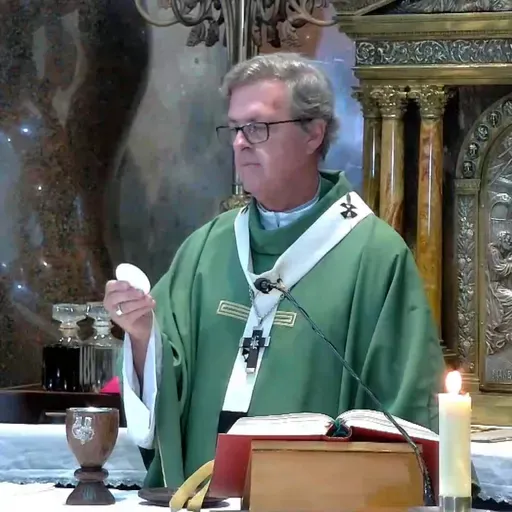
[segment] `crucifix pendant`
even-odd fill
[[[246,362],[246,373],[255,373],[260,352],[263,348],[268,346],[270,342],[270,337],[263,337],[263,330],[259,325],[253,329],[251,337],[246,337],[242,339],[240,345],[241,347],[247,355]]]

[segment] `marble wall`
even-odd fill
[[[189,29],[181,26],[158,28],[147,26],[135,10],[132,0],[78,0],[65,3],[49,0],[35,0],[27,4],[20,1],[0,4],[0,387],[40,381],[40,346],[56,336],[56,324],[51,322],[51,303],[102,299],[104,282],[111,277],[114,266],[124,260],[144,268],[153,283],[165,272],[183,239],[218,213],[220,202],[231,194],[232,169],[230,149],[218,145],[214,127],[224,120],[225,106],[218,96],[218,89],[228,64],[224,47],[187,47]],[[362,120],[357,102],[351,98],[353,44],[335,28],[324,29],[310,28],[301,31],[301,47],[284,49],[304,52],[319,61],[333,79],[342,129],[323,165],[325,169],[344,169],[356,188],[360,188]]]
[[[147,87],[129,133],[126,150],[120,165],[109,186],[108,222],[108,245],[114,264],[127,260],[145,270],[153,283],[166,271],[178,247],[187,236],[218,213],[220,202],[231,194],[232,170],[231,149],[218,144],[215,127],[225,121],[225,105],[220,101],[219,88],[223,76],[227,69],[227,57],[225,49],[219,45],[212,48],[186,46],[189,30],[180,25],[167,28],[150,28],[151,62]]]
[[[145,87],[149,58],[149,39],[146,27],[130,0],[72,0],[65,2],[38,0],[27,2],[14,0],[0,3],[0,386],[39,382],[41,373],[41,346],[58,335],[51,317],[52,303],[94,300],[102,297],[105,281],[112,273],[110,257],[103,235],[105,187],[122,154],[127,133]]]

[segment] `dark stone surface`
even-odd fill
[[[149,56],[148,30],[131,0],[6,0],[0,4],[0,387],[40,381],[41,345],[55,336],[56,325],[51,323],[51,304],[58,302],[101,300],[105,282],[112,274],[112,266],[104,239],[106,198],[105,191],[112,172],[118,167],[130,126],[146,85]]]

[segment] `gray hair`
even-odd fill
[[[335,115],[334,102],[334,94],[331,82],[327,76],[307,58],[295,53],[278,52],[271,54],[259,55],[235,65],[226,75],[221,88],[221,92],[225,98],[229,98],[235,88],[262,80],[274,79],[283,81],[288,87],[290,92],[291,114],[295,119],[323,119],[326,124],[326,130],[323,142],[319,149],[322,158],[326,156],[331,144],[335,138],[338,128],[338,121]]]

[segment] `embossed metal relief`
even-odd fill
[[[508,95],[493,105],[483,113],[474,125],[463,143],[459,156],[456,172],[457,178],[480,178],[482,174],[481,167],[492,140],[507,126],[512,123],[512,95]]]
[[[512,273],[512,233],[510,229],[505,228],[491,234],[495,240],[488,243],[486,276],[487,284],[487,312],[485,338],[487,355],[492,355],[512,346],[512,283],[510,277]],[[509,208],[512,203],[512,197],[504,193],[503,200],[509,203]],[[506,218],[502,219],[491,218],[491,221],[506,221]]]
[[[473,126],[462,144],[456,170],[456,238],[458,349],[460,362],[466,371],[473,372],[479,369],[481,386],[485,389],[510,390],[512,383],[512,95],[508,95],[483,112]],[[482,268],[482,275],[478,278],[478,268]]]
[[[356,41],[355,61],[357,66],[414,65],[457,65],[480,64],[505,64],[512,63],[512,39],[488,39],[484,40],[432,40],[410,41]]]
[[[80,441],[81,444],[83,445],[89,442],[93,439],[95,433],[92,424],[92,416],[84,416],[77,414],[74,419],[73,425],[71,431],[74,438]]]
[[[512,385],[512,126],[509,126],[504,134],[500,134],[498,142],[492,146],[486,159],[485,178],[481,200],[483,204],[485,220],[482,224],[481,236],[485,255],[485,328],[484,332],[486,353],[485,362],[484,385]]]
[[[488,155],[493,142],[506,127],[512,124],[512,95],[508,95],[487,109],[475,123],[463,142],[459,155],[456,171],[456,179],[457,237],[456,242],[457,252],[456,257],[458,284],[457,314],[458,318],[458,347],[460,362],[465,370],[471,372],[475,371],[478,324],[478,299],[476,274],[477,270],[476,233],[479,190],[475,188],[475,184],[484,183],[483,190],[495,186],[496,169],[489,165],[483,170],[484,163],[489,162]],[[485,335],[486,346],[500,346],[502,342],[497,340],[498,336],[491,325],[486,324]],[[480,227],[479,237],[488,238],[490,223]],[[486,312],[490,306],[486,293],[483,298],[486,302]],[[482,361],[481,367],[485,367],[487,361]],[[495,256],[493,261],[500,262]],[[490,268],[486,262],[486,269]],[[512,187],[512,175],[510,183]]]
[[[505,11],[512,10],[512,0],[403,0],[393,7],[387,12],[395,14],[416,13],[428,13],[487,12]]]
[[[457,204],[457,216],[458,226],[456,250],[457,264],[457,286],[458,290],[457,313],[458,329],[459,333],[458,348],[459,361],[464,371],[469,372],[474,372],[475,366],[477,331],[477,323],[476,319],[477,309],[476,276],[476,229],[477,195],[460,195]]]

